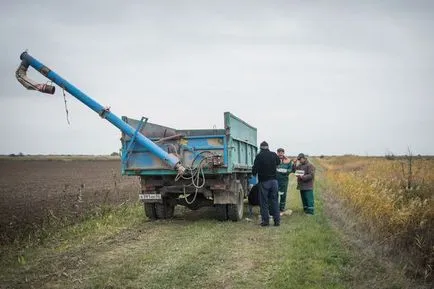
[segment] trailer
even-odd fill
[[[141,190],[140,198],[144,203],[146,215],[153,219],[163,219],[172,217],[176,205],[182,205],[194,210],[204,206],[214,206],[218,212],[217,216],[222,220],[230,219],[236,221],[241,219],[243,214],[243,200],[246,196],[250,175],[257,149],[257,130],[253,127],[229,112],[224,112],[224,126],[220,129],[177,129],[147,122],[146,120],[135,120],[123,116],[124,121],[134,127],[139,129],[141,133],[156,143],[167,152],[176,155],[187,170],[188,176],[177,177],[177,173],[169,168],[148,150],[134,142],[133,138],[123,134],[121,139],[122,143],[121,157],[122,163],[122,174],[127,175],[139,175],[141,179]]]
[[[51,84],[44,84],[36,83],[27,76],[28,66],[32,67],[94,111],[101,117],[117,127],[121,132],[121,167],[122,175],[131,176],[139,176],[141,180],[141,190],[138,197],[143,203],[146,216],[152,220],[173,218],[175,205],[181,205],[193,210],[206,206],[213,206],[217,211],[218,219],[237,221],[243,218],[243,202],[253,178],[251,172],[257,149],[257,129],[229,112],[224,112],[224,122],[222,128],[186,129],[178,129],[149,122],[147,118],[143,117],[139,120],[124,116],[120,119],[107,107],[103,106],[36,59],[25,52],[20,55],[21,62],[16,72],[16,78],[27,89],[49,94],[55,94],[55,86]]]

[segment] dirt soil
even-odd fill
[[[40,226],[48,217],[54,219],[62,219],[66,217],[70,219],[79,218],[85,212],[91,208],[105,203],[110,204],[121,203],[130,200],[136,200],[140,189],[138,177],[122,177],[120,171],[120,160],[81,160],[77,159],[47,160],[0,159],[0,242],[6,242],[14,238],[18,233],[31,227]]]

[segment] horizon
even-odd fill
[[[17,152],[19,153],[1,154],[0,153],[0,157],[31,157],[38,156],[42,157],[57,156],[67,157],[82,156],[86,157],[89,156],[94,156],[108,157],[106,156],[115,157],[120,157],[120,152],[114,152],[107,154],[28,154],[21,152]],[[408,154],[394,154],[372,155],[346,154],[327,155],[325,154],[317,155],[313,155],[305,154],[307,158],[312,157],[316,158],[325,157],[344,157],[348,156],[365,157],[380,157],[384,158],[391,157],[408,157]],[[411,156],[415,158],[420,157],[434,157],[434,154],[429,154],[425,155],[419,154],[414,154],[413,151]],[[289,155],[285,154],[285,156],[290,157],[295,157],[298,155]],[[117,153],[117,155],[113,155],[113,153]]]

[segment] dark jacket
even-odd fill
[[[297,170],[302,170],[304,171],[304,175],[300,178],[298,178],[298,184],[297,189],[302,190],[312,190],[313,188],[315,173],[315,168],[307,159],[305,164],[301,164],[297,166],[293,166],[293,173]]]
[[[258,175],[258,181],[263,182],[269,180],[276,179],[276,167],[280,164],[280,160],[276,153],[272,152],[268,149],[262,149],[258,155],[256,156],[252,170],[252,175]]]
[[[258,183],[251,188],[251,189],[248,195],[248,203],[252,206],[258,206],[260,205],[259,194],[259,188]]]

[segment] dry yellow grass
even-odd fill
[[[409,173],[409,162],[407,158],[397,158],[393,160],[388,160],[384,158],[376,158],[349,156],[324,158],[319,160],[321,164],[325,169],[325,174],[334,194],[344,201],[353,210],[369,231],[400,250],[407,249],[415,259],[410,261],[419,265],[419,269],[415,271],[424,278],[432,278],[432,271],[434,263],[434,158],[412,158],[412,174]]]

